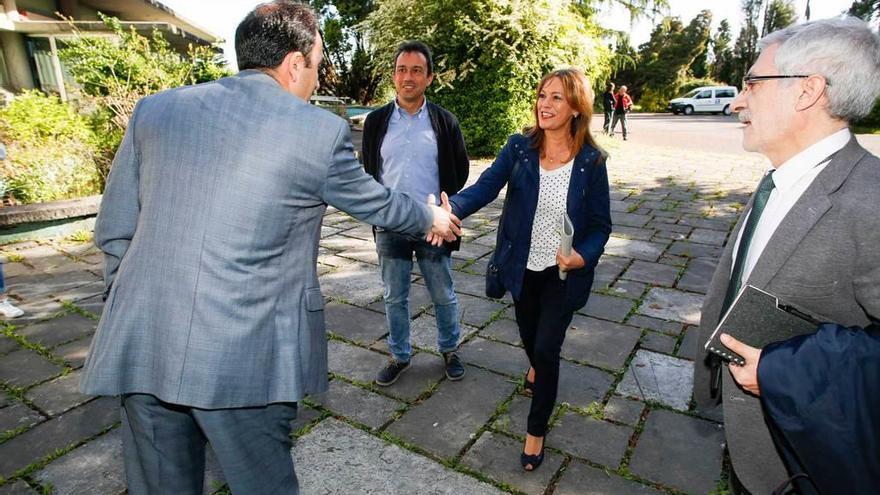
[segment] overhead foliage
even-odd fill
[[[429,2],[418,0],[382,0],[375,11],[369,15],[365,25],[374,48],[377,71],[386,82],[390,81],[394,49],[405,39],[421,39],[431,46],[435,54],[435,81],[428,96],[458,116],[471,154],[488,154],[496,152],[508,135],[531,123],[536,86],[543,74],[555,68],[573,66],[582,69],[592,81],[603,81],[610,71],[611,52],[601,41],[602,30],[582,13],[570,0],[444,0]]]

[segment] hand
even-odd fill
[[[426,241],[435,246],[440,246],[445,241],[451,242],[461,235],[461,231],[459,227],[462,223],[455,215],[451,213],[451,206],[448,200],[448,196],[445,192],[441,192],[441,207],[435,205],[435,197],[432,193],[428,197],[428,203],[432,210],[434,218],[432,228],[426,237]]]
[[[757,374],[757,369],[761,354],[761,350],[745,344],[726,334],[722,334],[720,337],[721,342],[730,349],[744,358],[745,364],[741,366],[731,363],[729,370],[735,381],[747,392],[760,397],[760,389]]]
[[[585,261],[581,255],[574,249],[571,250],[571,254],[568,256],[563,255],[561,249],[557,251],[556,260],[559,267],[559,270],[565,272],[581,268],[585,266]]]

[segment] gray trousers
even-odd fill
[[[246,495],[276,494],[297,495],[299,490],[291,453],[291,423],[296,417],[296,403],[274,404],[263,407],[206,410],[166,403],[149,394],[130,394],[123,396],[121,409],[124,458],[129,495],[202,495],[203,488],[206,442],[210,442],[232,493]]]
[[[626,138],[627,136],[627,115],[625,111],[614,111],[613,118],[611,126],[610,133],[613,134],[615,129],[617,126],[618,120],[621,124],[623,137]]]

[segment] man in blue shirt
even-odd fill
[[[410,41],[402,44],[395,53],[394,82],[397,94],[395,100],[369,114],[365,121],[362,151],[366,171],[386,186],[422,201],[432,198],[439,199],[442,191],[450,195],[459,191],[467,180],[469,168],[467,153],[458,122],[455,115],[426,100],[425,91],[434,78],[431,50],[422,42]],[[411,358],[409,296],[413,253],[418,261],[420,270],[434,305],[438,331],[438,347],[444,358],[446,376],[451,380],[460,380],[464,375],[465,369],[455,352],[459,342],[458,304],[453,285],[450,254],[459,246],[458,241],[434,247],[422,239],[376,228],[375,235],[384,286],[385,309],[389,328],[388,342],[392,357],[388,363],[377,375],[376,383],[381,386],[392,385],[409,366]]]

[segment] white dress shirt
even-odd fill
[[[845,128],[817,142],[780,165],[771,176],[775,186],[761,215],[750,243],[742,273],[741,285],[745,286],[751,272],[774,233],[793,206],[818,175],[830,162],[827,158],[844,147],[852,137],[849,130]],[[733,260],[731,266],[735,263],[742,232],[741,228],[733,250]]]

